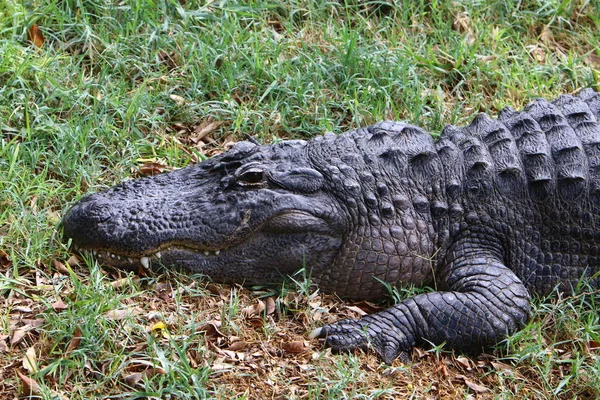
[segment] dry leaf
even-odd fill
[[[360,308],[356,306],[346,306],[346,309],[357,314],[359,316],[363,316],[367,314],[367,313]]]
[[[544,45],[549,46],[551,45],[554,40],[553,37],[552,33],[550,30],[549,26],[545,25],[540,35],[540,39]]]
[[[270,315],[274,313],[276,309],[276,307],[275,300],[271,297],[267,297],[265,300],[266,311],[266,315]]]
[[[81,262],[81,260],[77,255],[73,255],[65,262],[71,267],[79,266]]]
[[[514,368],[511,365],[504,363],[496,361],[490,361],[490,363],[495,370],[500,371],[513,371]]]
[[[32,313],[33,311],[30,307],[26,306],[15,306],[13,307],[13,311],[15,311],[25,313]]]
[[[51,304],[52,307],[56,312],[63,311],[68,308],[68,304],[67,306],[60,298],[55,302]]]
[[[28,40],[35,46],[39,48],[43,47],[44,41],[44,37],[41,31],[41,30],[37,24],[33,24],[28,30],[27,32],[28,36]]]
[[[6,342],[7,335],[3,335],[5,336],[4,338],[0,337],[0,354],[9,352],[9,350],[8,346]]]
[[[247,347],[247,343],[244,341],[238,341],[233,343],[225,349],[227,350],[235,352],[239,351]]]
[[[196,329],[196,332],[204,332],[205,336],[210,337],[216,338],[219,337],[225,337],[225,335],[224,334],[220,332],[218,328],[222,325],[220,321],[214,321],[212,322],[208,322]]]
[[[541,64],[545,62],[546,60],[546,53],[544,49],[538,46],[532,46],[529,51],[530,56],[534,59],[539,63]]]
[[[214,131],[224,123],[221,121],[212,121],[212,119],[207,120],[195,127],[193,136],[190,139],[196,143],[202,141],[206,136]]]
[[[52,259],[52,264],[55,270],[60,273],[64,275],[68,275],[70,272],[68,268],[61,262],[55,259],[53,261]]]
[[[282,345],[283,350],[289,353],[296,353],[294,354],[305,352],[306,348],[304,341],[294,341],[290,342],[287,342]]]
[[[177,105],[181,106],[185,104],[186,102],[186,100],[182,97],[178,95],[172,94],[168,97],[170,97],[170,99],[174,101]]]
[[[22,360],[22,367],[30,373],[34,373],[38,372],[37,357],[36,352],[34,347],[32,346],[27,349],[24,356]]]
[[[458,356],[455,360],[456,362],[468,370],[471,370],[472,368],[472,364],[471,360],[463,356]]]
[[[150,176],[160,174],[167,170],[173,170],[165,165],[159,162],[149,162],[142,165],[138,171],[137,176]]]
[[[18,329],[14,330],[12,334],[10,343],[14,346],[14,345],[19,343],[24,337],[30,329],[30,327],[26,326]]]
[[[38,384],[35,380],[24,375],[21,372],[17,371],[17,374],[22,383],[22,394],[25,396],[38,396],[42,393]]]
[[[4,250],[0,249],[0,267],[8,268],[12,266],[12,262],[10,260],[8,255]]]
[[[129,308],[117,310],[113,310],[109,311],[104,314],[107,319],[114,320],[122,320],[128,317],[129,317],[141,314],[143,310],[137,307],[133,307],[135,308]]]
[[[476,393],[484,393],[489,391],[490,390],[481,385],[475,383],[471,381],[466,377],[463,375],[457,375],[456,378],[461,379],[462,379],[467,386]]]
[[[129,375],[124,378],[124,380],[128,385],[133,386],[137,384],[145,377],[150,378],[158,374],[166,374],[166,372],[163,368],[157,367],[158,368],[150,367],[141,372],[134,373]]]
[[[242,309],[242,315],[247,318],[249,318],[253,316],[258,315],[266,309],[265,303],[261,300],[257,298],[257,303],[253,305],[251,305]]]
[[[73,351],[79,348],[80,342],[81,342],[82,334],[80,327],[77,327],[65,351],[65,355],[68,355]]]
[[[594,68],[600,68],[600,58],[598,55],[592,53],[590,54],[584,58],[584,62],[590,66]]]

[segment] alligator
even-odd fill
[[[64,233],[75,250],[114,267],[137,270],[160,265],[206,275],[215,282],[273,285],[303,269],[322,291],[355,300],[381,300],[389,296],[390,287],[427,286],[433,289],[410,297],[382,311],[356,319],[347,319],[318,328],[309,334],[337,351],[372,348],[387,364],[399,357],[405,361],[414,347],[443,344],[459,351],[479,353],[521,329],[531,316],[531,296],[575,292],[582,281],[600,289],[600,94],[588,88],[575,95],[563,95],[552,101],[536,99],[519,112],[507,106],[494,119],[481,112],[467,127],[446,126],[436,140],[427,131],[408,123],[386,121],[338,135],[330,133],[307,140],[289,140],[265,146],[253,141],[238,142],[228,151],[194,165],[164,174],[127,181],[106,191],[85,196],[70,209],[63,218]]]

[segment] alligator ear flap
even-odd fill
[[[321,173],[313,169],[305,168],[298,168],[293,170],[282,172],[271,172],[270,177],[272,181],[289,190],[297,192],[313,193],[321,189],[324,183],[324,179]]]

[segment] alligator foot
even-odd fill
[[[404,363],[410,363],[409,352],[412,346],[408,345],[405,335],[397,330],[379,323],[380,321],[366,317],[359,320],[347,319],[315,329],[310,333],[309,338],[313,339],[317,338],[324,339],[324,343],[335,352],[348,352],[360,349],[364,350],[368,348],[373,349],[386,364],[391,364],[394,359],[398,358]]]

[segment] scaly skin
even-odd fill
[[[452,348],[477,352],[523,327],[530,315],[530,293],[549,294],[554,288],[569,293],[582,279],[599,288],[600,156],[600,94],[585,89],[578,97],[562,96],[551,103],[537,99],[520,112],[507,108],[494,120],[481,113],[468,127],[447,126],[436,142],[422,129],[405,123],[385,122],[337,136],[330,134],[307,141],[287,141],[265,147],[242,141],[230,151],[205,162],[167,174],[127,182],[105,192],[84,197],[64,216],[64,232],[79,252],[94,251],[103,263],[131,269],[158,263],[208,275],[215,281],[260,284],[277,283],[305,266],[321,289],[347,298],[375,300],[386,297],[383,281],[395,285],[435,285],[436,292],[418,295],[384,311],[358,320],[346,320],[320,328],[310,335],[321,338],[336,351],[372,347],[387,363],[397,357],[405,357],[415,345],[447,343]]]

